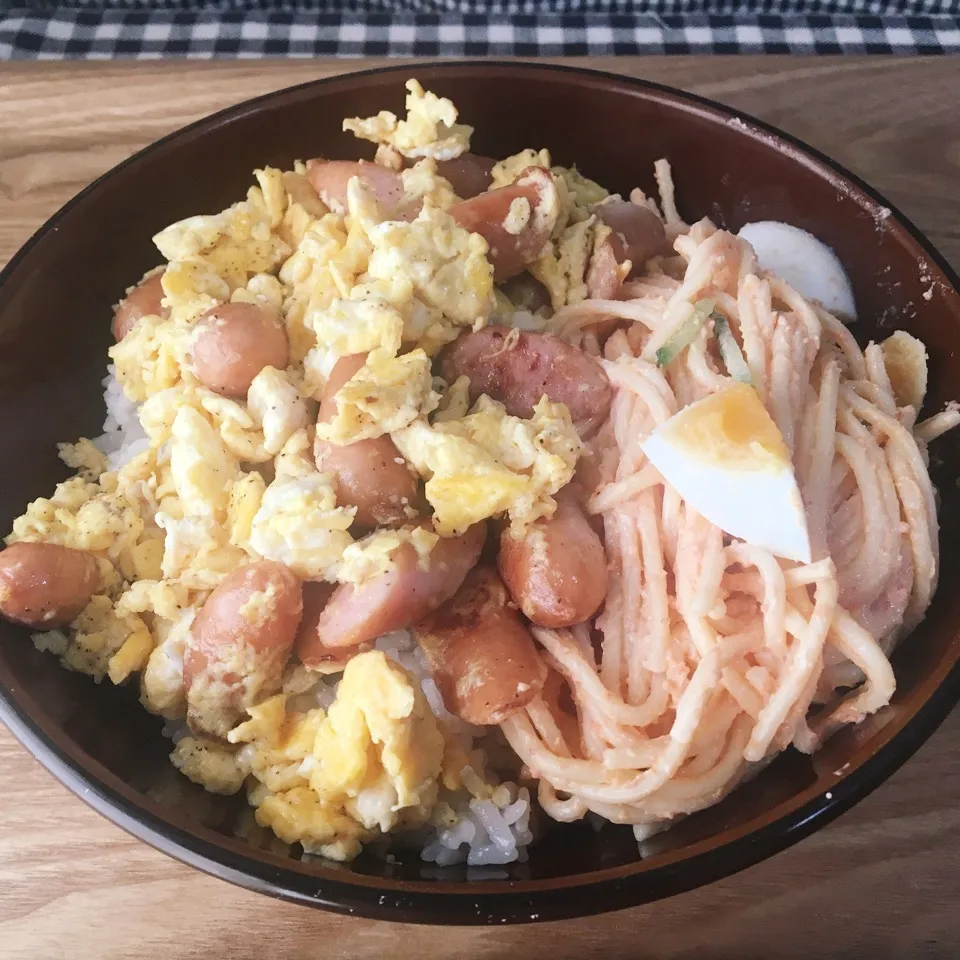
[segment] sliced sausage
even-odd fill
[[[663,223],[655,213],[646,207],[619,200],[611,200],[593,207],[593,212],[610,231],[600,233],[591,256],[586,277],[588,296],[595,299],[613,299],[618,295],[624,276],[620,268],[626,261],[630,261],[632,274],[639,273],[650,258],[669,253],[670,249]],[[604,321],[606,332],[617,322]]]
[[[479,725],[496,725],[540,695],[546,675],[546,668],[521,617],[510,604],[508,592],[494,570],[488,567],[477,567],[469,575],[456,595],[429,617],[417,624],[414,632],[447,709],[467,722]]]
[[[418,479],[388,435],[341,445],[316,438],[314,450],[318,470],[334,474],[338,504],[357,508],[355,522],[361,527],[394,526],[409,522],[415,515],[419,499]],[[337,360],[325,386],[318,417],[320,423],[328,422],[336,413],[336,394],[357,372],[364,364],[366,354],[357,354]]]
[[[44,542],[17,542],[0,552],[0,615],[9,620],[39,630],[53,629],[69,624],[82,612],[99,586],[100,576],[96,558],[89,552]]]
[[[567,682],[564,677],[555,670],[548,668],[547,674],[541,694],[543,700],[564,738],[566,744],[577,756],[582,750],[581,729],[575,705]]]
[[[470,153],[466,153],[454,159],[443,161],[437,161],[437,173],[449,182],[457,196],[464,200],[474,197],[488,190],[492,181],[492,171],[496,163],[494,159]]]
[[[272,311],[251,303],[235,302],[221,304],[209,310],[199,318],[192,347],[193,369],[198,379],[208,388],[229,397],[245,397],[254,378],[268,365],[281,370],[286,367],[289,357],[287,336],[280,318]]]
[[[116,342],[123,339],[143,316],[164,316],[166,312],[162,305],[163,292],[162,285],[163,272],[158,272],[143,280],[127,294],[125,298],[115,307],[112,325],[112,332]]]
[[[535,166],[524,171],[513,184],[483,193],[454,205],[449,212],[462,227],[485,238],[489,246],[488,258],[494,269],[494,280],[499,283],[522,272],[527,266],[539,258],[556,224],[559,208],[556,185],[549,171]],[[525,219],[519,216],[525,211]]]
[[[595,244],[590,260],[586,276],[587,294],[590,299],[614,299],[619,292],[623,279],[620,269],[621,263],[615,252],[612,234],[607,234]],[[606,325],[610,321],[601,321]]]
[[[319,637],[318,625],[321,614],[337,588],[336,584],[324,582],[304,582],[302,587],[303,591],[303,611],[295,639],[294,652],[302,664],[307,668],[325,672],[333,672],[344,665],[363,648],[341,648],[335,649],[324,646]]]
[[[469,377],[471,401],[483,393],[504,404],[509,414],[529,418],[535,405],[545,394],[551,401],[565,403],[582,436],[586,436],[606,419],[612,398],[612,391],[607,377],[600,365],[589,355],[551,335],[512,331],[511,346],[504,348],[511,330],[498,326],[488,326],[478,331],[466,333],[443,351],[440,357],[440,375],[451,384],[460,374]]]
[[[512,596],[526,617],[538,625],[553,628],[567,627],[583,622],[596,613],[605,599],[607,588],[606,555],[601,541],[573,496],[560,496],[553,517],[540,520],[528,527],[523,538],[514,537],[508,528],[502,532],[498,564],[500,573]]]
[[[348,445],[337,445],[319,440],[315,441],[315,456],[318,470],[334,474],[338,504],[356,507],[355,524],[363,528],[401,525],[415,518],[418,509],[419,495],[417,478],[403,459],[392,440],[387,435],[377,438],[360,440]]]
[[[404,197],[403,181],[399,173],[379,164],[362,161],[333,161],[311,160],[307,162],[307,177],[322,201],[334,212],[343,215],[347,210],[348,184],[353,177],[357,177],[370,189],[377,200],[388,210],[393,210],[400,205]]]
[[[593,211],[602,222],[611,228],[610,243],[618,264],[630,259],[634,271],[639,272],[647,261],[655,256],[671,253],[671,247],[667,239],[663,223],[657,215],[647,207],[620,200],[611,200],[594,207]]]
[[[393,553],[394,567],[357,585],[345,584],[338,587],[319,618],[317,633],[321,644],[327,648],[344,648],[370,641],[385,633],[411,626],[453,596],[480,555],[485,539],[485,524],[471,526],[461,537],[439,539],[430,554],[427,569],[423,568],[415,548],[406,542]]]
[[[185,648],[183,672],[187,701],[187,721],[194,732],[221,738],[243,717],[246,709],[276,692],[281,684],[283,670],[290,657],[302,612],[301,582],[282,564],[272,561],[258,561],[238,568],[230,573],[208,597],[192,625]]]

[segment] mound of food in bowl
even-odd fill
[[[680,218],[668,161],[655,164],[656,192],[619,196],[536,148],[500,160],[476,155],[454,105],[408,81],[407,116],[345,119],[344,129],[377,146],[372,161],[310,159],[285,170],[261,168],[245,198],[222,212],[181,219],[153,237],[162,260],[114,308],[103,436],[60,445],[60,458],[78,473],[26,508],[0,552],[0,615],[31,630],[34,644],[99,683],[138,684],[143,708],[162,718],[176,768],[214,794],[245,793],[259,824],[308,853],[343,861],[393,842],[416,845],[428,862],[490,864],[524,860],[542,815],[564,823],[589,816],[631,826],[640,840],[721,799],[784,749],[813,753],[833,732],[886,706],[896,689],[889,654],[923,617],[938,583],[938,522],[926,446],[960,421],[954,404],[921,422],[928,368],[924,344],[902,330],[862,350],[849,330],[857,309],[845,268],[822,242],[790,223],[750,223],[737,233]]]

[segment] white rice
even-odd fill
[[[465,863],[470,867],[506,864],[527,859],[526,847],[533,839],[529,826],[530,800],[528,790],[507,782],[493,791],[493,799],[476,799],[465,790],[444,798],[452,811],[455,823],[446,827],[431,826],[421,831],[423,846],[420,858],[441,867]],[[128,400],[115,376],[115,367],[111,364],[103,381],[106,415],[102,435],[92,442],[107,456],[109,470],[117,470],[150,445],[139,420],[136,404]],[[374,645],[417,679],[434,714],[463,741],[464,748],[469,753],[486,732],[483,728],[467,724],[446,710],[436,684],[430,675],[422,652],[409,631],[399,630],[380,637]],[[288,703],[293,709],[304,711],[316,706],[328,709],[336,696],[337,682],[332,677],[319,679],[313,685],[298,685]],[[190,733],[184,720],[165,722],[161,733],[175,743]],[[49,650],[66,644],[66,637],[56,630],[43,635],[49,640]]]
[[[108,368],[108,374],[102,382],[104,387],[104,400],[107,412],[102,435],[92,441],[97,448],[108,457],[108,470],[117,470],[138,454],[149,448],[149,441],[140,423],[137,411],[137,406],[124,395],[122,387],[115,375],[115,367],[112,363]]]
[[[444,866],[465,863],[470,866],[502,864],[526,860],[526,847],[533,839],[529,826],[530,802],[528,791],[509,782],[494,792],[495,799],[483,800],[472,797],[466,791],[447,800],[456,819],[452,827],[429,827],[421,854],[422,860]],[[484,734],[484,729],[463,722],[446,710],[436,684],[428,671],[423,653],[409,631],[401,630],[380,637],[374,645],[419,679],[422,690],[435,715],[461,738],[468,752]]]
[[[421,851],[422,860],[444,866],[465,863],[469,866],[498,865],[527,860],[526,846],[534,839],[529,827],[530,806],[528,790],[520,788],[516,800],[501,808],[494,801],[471,798],[456,810],[458,818],[454,825],[446,829],[434,828],[434,836]]]

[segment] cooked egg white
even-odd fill
[[[226,450],[212,425],[191,406],[183,406],[178,411],[174,420],[170,450],[171,475],[185,515],[223,518],[228,504],[229,488],[240,476],[238,463]]]
[[[919,412],[926,394],[928,374],[926,346],[921,341],[904,331],[896,331],[880,344],[885,368],[898,405],[902,406],[911,405]]]
[[[265,367],[253,380],[248,391],[247,411],[256,425],[262,430],[264,451],[271,457],[277,454],[295,432],[309,425],[312,411],[301,397],[289,374],[271,367]]]
[[[692,508],[729,535],[765,549],[781,558],[807,563],[811,560],[807,520],[789,453],[780,433],[751,385],[734,384],[681,410],[655,431],[643,444],[644,453],[665,479]]]
[[[382,111],[374,117],[343,120],[343,130],[363,139],[392,147],[404,157],[413,158],[429,157],[439,160],[448,160],[459,156],[468,150],[473,128],[456,123],[459,112],[451,101],[424,90],[416,80],[412,79],[405,84],[408,93],[406,99],[407,118],[400,120],[390,111]]]
[[[833,250],[813,235],[792,225],[774,221],[761,221],[745,225],[737,235],[751,244],[762,268],[778,275],[804,297],[820,301],[828,311],[846,320],[856,319],[856,312],[852,285],[842,265]]]

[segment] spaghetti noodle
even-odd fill
[[[597,622],[599,643],[587,624],[568,630],[534,629],[549,667],[563,680],[573,712],[562,695],[539,699],[501,725],[505,736],[539,784],[539,802],[556,820],[573,820],[591,811],[615,822],[634,824],[638,838],[718,801],[756,768],[790,745],[809,754],[841,725],[857,722],[888,703],[896,686],[888,656],[899,637],[921,620],[936,588],[938,557],[935,498],[926,463],[926,443],[960,422],[952,408],[916,425],[916,408],[898,406],[878,345],[861,349],[841,322],[759,267],[751,246],[705,220],[688,227],[677,216],[669,168],[661,161],[656,170],[668,232],[677,255],[652,261],[646,276],[626,282],[624,301],[587,300],[559,311],[552,321],[558,334],[601,356],[593,325],[612,316],[630,322],[605,341],[601,361],[616,391],[609,420],[592,445],[603,478],[587,505],[602,520],[611,573],[608,600]],[[708,298],[734,336],[754,386],[792,454],[808,520],[813,562],[802,566],[730,538],[686,505],[644,456],[642,442],[678,410],[730,384],[705,326],[672,362],[660,368],[652,359],[700,298]],[[657,207],[636,190],[632,201]]]

